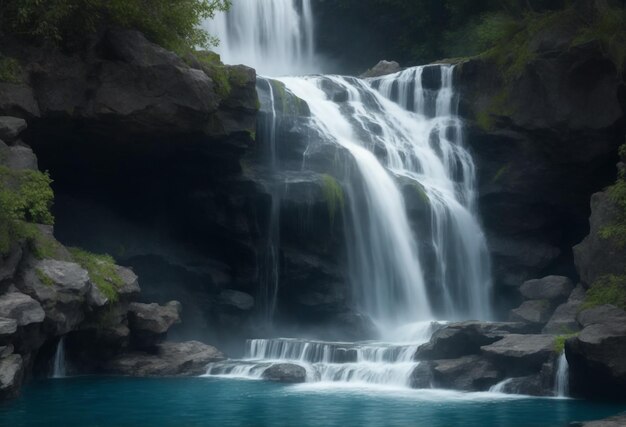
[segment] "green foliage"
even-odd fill
[[[601,305],[610,304],[614,305],[622,309],[626,310],[626,275],[605,275],[596,280],[587,292],[586,297],[581,309],[586,309]]]
[[[334,177],[324,174],[322,178],[323,182],[323,195],[326,201],[329,217],[331,224],[334,224],[335,217],[339,210],[343,210],[345,202],[343,190],[341,186]]]
[[[608,195],[610,199],[615,205],[617,212],[617,217],[614,222],[601,228],[599,232],[600,237],[609,240],[620,248],[626,246],[626,180],[625,171],[621,170],[618,178],[615,184],[607,189]],[[622,160],[626,160],[626,143],[620,147],[619,152]]]
[[[19,63],[16,59],[0,55],[0,82],[17,83],[21,83],[21,67]]]
[[[53,224],[54,219],[50,211],[54,196],[50,185],[52,181],[47,173],[29,170],[13,170],[0,165],[0,254],[6,254],[14,243],[20,239],[33,237],[34,230],[25,223],[34,223]]]
[[[110,25],[140,30],[152,40],[171,50],[182,52],[191,50],[197,46],[208,46],[216,44],[217,40],[209,35],[200,25],[204,19],[213,17],[215,12],[228,9],[231,0],[45,0],[14,0],[2,3],[2,13],[0,17],[0,27],[5,33],[28,38],[35,41],[58,44],[80,40],[104,26]]]
[[[593,41],[599,41],[602,45],[607,56],[611,58],[621,71],[626,65],[626,12],[623,8],[611,7],[607,6],[598,8],[595,16],[581,16],[581,27],[577,36],[573,41],[571,45],[575,46]]]
[[[52,286],[55,284],[54,280],[44,273],[41,269],[37,268],[36,267],[35,272],[38,278],[42,283],[43,284],[47,286]]]
[[[112,302],[118,301],[118,288],[124,284],[117,272],[114,259],[110,256],[105,254],[101,255],[91,253],[79,248],[68,248],[75,261],[88,271],[91,282],[96,285],[101,292]]]
[[[578,333],[570,333],[568,334],[560,335],[556,337],[555,336],[554,345],[554,351],[559,354],[560,354],[564,351],[565,343],[568,339],[578,335]]]

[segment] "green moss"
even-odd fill
[[[115,262],[111,256],[105,254],[101,255],[88,252],[79,248],[68,248],[75,261],[88,271],[91,282],[96,285],[101,292],[112,302],[118,301],[118,289],[124,283],[117,273]]]
[[[581,306],[581,310],[607,304],[612,304],[622,309],[626,310],[626,274],[624,275],[606,275],[598,278],[587,292],[585,300]]]
[[[492,179],[492,183],[496,183],[509,171],[510,167],[509,165],[504,165],[498,170]]]
[[[337,213],[343,209],[345,203],[343,190],[341,186],[334,177],[324,173],[323,178],[323,195],[326,201],[330,222],[333,224]]]
[[[417,183],[413,183],[412,185],[415,190],[418,194],[420,198],[425,205],[430,206],[430,200],[424,188],[421,184]]]
[[[621,170],[618,178],[615,184],[607,189],[608,196],[615,206],[617,213],[616,217],[613,222],[603,227],[599,230],[600,237],[604,239],[609,240],[618,247],[624,247],[626,244],[626,180],[625,171]],[[626,143],[619,148],[619,153],[622,160],[626,160]]]
[[[256,132],[254,131],[249,131],[248,134],[249,132],[249,137],[254,141],[256,141]]]
[[[572,46],[578,46],[589,42],[596,41],[600,42],[606,54],[617,66],[620,71],[623,71],[626,64],[626,13],[623,8],[609,7],[601,7],[596,10],[595,16],[581,17],[581,24],[577,35],[571,43]]]
[[[21,66],[17,60],[13,58],[0,56],[0,81],[4,82],[15,83],[22,83],[21,72]]]
[[[212,79],[215,85],[215,92],[223,99],[228,98],[232,90],[230,79],[230,74],[228,68],[222,63],[218,54],[210,51],[196,51],[192,54],[200,63],[204,72]]]
[[[247,73],[245,70],[236,68],[230,68],[229,73],[229,81],[231,85],[238,86],[244,86],[249,82],[249,78]]]
[[[578,335],[578,333],[568,333],[570,334],[565,334],[555,337],[554,344],[554,351],[559,354],[563,352],[565,347],[565,343],[568,339]]]
[[[36,267],[35,272],[38,278],[44,285],[48,286],[52,286],[56,283],[40,269]]]
[[[481,129],[488,132],[494,129],[495,125],[495,121],[489,111],[485,110],[478,112],[476,118],[476,122]]]
[[[50,185],[52,181],[47,173],[28,170],[13,170],[0,165],[0,254],[6,254],[15,243],[22,239],[32,237],[33,229],[25,223],[34,223],[53,224],[54,219],[50,211],[54,196]]]

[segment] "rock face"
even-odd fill
[[[306,369],[299,365],[284,363],[272,365],[263,372],[262,377],[267,380],[276,382],[287,383],[302,383],[306,381]]]
[[[0,116],[0,140],[10,143],[17,139],[20,133],[26,129],[27,125],[25,120],[20,118],[8,116]]]
[[[401,71],[402,69],[398,63],[394,61],[382,60],[372,68],[367,71],[360,76],[362,78],[368,78],[379,77],[384,75],[391,74]]]
[[[195,376],[206,373],[206,368],[209,363],[224,360],[224,355],[214,347],[195,341],[177,343],[165,343],[157,345],[155,354],[137,352],[125,354],[109,361],[103,367],[104,371],[115,374],[144,377],[157,376]]]
[[[43,322],[46,315],[40,303],[27,295],[19,292],[10,292],[0,296],[0,317],[8,318],[15,320],[16,324],[20,327]]]
[[[134,303],[130,304],[128,313],[129,327],[132,332],[132,338],[134,341],[134,346],[138,348],[150,348],[164,340],[167,332],[172,325],[180,322],[181,304],[177,301],[172,301],[163,306],[161,306],[155,303],[149,304]]]
[[[552,360],[556,356],[555,349],[555,337],[551,335],[527,335],[511,334],[494,343],[481,348],[486,357],[493,361],[494,364],[505,372],[507,377],[514,376],[519,376],[540,371],[543,364]]]
[[[623,399],[621,391],[626,385],[626,360],[623,356],[626,351],[626,312],[610,305],[606,305],[584,311],[579,314],[579,321],[584,328],[578,335],[566,341],[565,349],[570,368],[570,389],[574,395],[589,398]]]
[[[557,307],[550,319],[542,331],[542,333],[555,334],[566,334],[575,332],[580,330],[580,325],[577,319],[578,314],[585,297],[585,291],[582,285],[578,285],[574,291],[570,295],[567,302],[562,304]]]
[[[19,393],[19,389],[21,385],[23,373],[23,367],[21,355],[14,354],[0,359],[0,400],[16,397]]]
[[[573,284],[569,278],[561,276],[548,276],[541,279],[530,280],[523,283],[520,288],[520,292],[525,299],[532,300],[546,300],[557,303],[564,302],[569,296],[574,288]]]
[[[411,381],[412,388],[428,388],[433,387],[459,390],[466,391],[484,391],[489,389],[493,385],[500,381],[502,376],[499,370],[489,360],[477,355],[472,355],[454,359],[438,360],[420,363],[412,374]]]
[[[539,329],[548,322],[552,314],[552,308],[550,302],[547,300],[532,300],[528,301],[524,301],[520,307],[511,311],[509,319],[514,322],[523,322],[536,325]]]

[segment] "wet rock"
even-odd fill
[[[130,303],[128,314],[128,320],[134,346],[140,349],[151,348],[160,342],[164,340],[167,333],[171,326],[180,322],[181,304],[176,301],[171,301],[164,306],[154,303],[150,304],[134,303]]]
[[[16,321],[18,327],[25,326],[32,324],[44,322],[43,321],[46,315],[41,305],[35,300],[29,296],[19,292],[10,292],[0,296],[0,317],[12,319]]]
[[[214,347],[195,341],[176,343],[163,343],[156,346],[156,350],[153,354],[140,352],[134,352],[122,355],[107,362],[103,367],[106,372],[110,373],[141,377],[162,376],[195,376],[206,373],[206,368],[209,363],[224,360],[224,355]]]
[[[481,348],[482,352],[500,369],[506,372],[507,376],[519,376],[539,372],[543,364],[552,360],[556,357],[555,348],[554,335],[527,335],[511,334],[494,343]]]
[[[495,342],[510,333],[526,333],[531,332],[527,326],[521,323],[489,322],[467,321],[468,322],[453,323],[445,326],[434,333],[429,342],[419,347],[415,356],[416,360],[439,359],[451,359],[472,354],[480,354],[482,346]]]
[[[364,78],[373,78],[395,73],[401,71],[401,68],[398,62],[392,61],[382,60],[375,65],[375,66],[364,73],[359,77]]]
[[[23,372],[23,366],[22,357],[16,353],[7,357],[0,359],[0,400],[5,399],[13,398],[17,397],[22,382]]]
[[[626,386],[626,340],[626,313],[610,304],[581,312],[578,319],[584,328],[578,335],[567,340],[565,344],[565,349],[570,368],[570,389],[574,396],[578,396],[598,399],[603,398],[622,401],[625,397],[622,392]]]
[[[530,300],[528,301],[524,301],[521,306],[516,309],[511,310],[509,317],[509,320],[516,322],[522,322],[536,325],[540,328],[549,321],[553,311],[550,302],[547,300]]]
[[[275,382],[288,383],[302,383],[306,381],[306,369],[298,365],[286,363],[281,363],[279,364],[275,364],[266,369],[263,373],[262,377],[267,380]]]
[[[560,303],[566,301],[574,287],[570,279],[563,276],[548,276],[541,279],[535,279],[524,282],[520,288],[520,292],[525,299],[532,300],[548,300],[554,303]]]
[[[0,116],[0,139],[4,141],[9,143],[15,140],[19,135],[23,131],[27,128],[27,124],[25,120],[20,118],[8,116]]]
[[[492,386],[500,381],[503,377],[501,373],[491,361],[479,355],[472,355],[456,359],[438,360],[432,362],[433,378],[433,383],[434,387],[467,391],[482,391],[487,390]]]

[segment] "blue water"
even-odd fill
[[[506,427],[565,426],[571,421],[595,419],[613,415],[626,408],[612,405],[592,404],[584,401],[507,397],[486,393],[467,394],[448,391],[404,391],[400,390],[337,388],[322,384],[287,386],[257,381],[209,378],[169,379],[139,379],[104,377],[81,377],[34,382],[27,386],[18,400],[0,404],[0,425],[16,427],[25,426],[67,427],[132,426],[169,426],[174,427],[219,426],[343,426]]]

